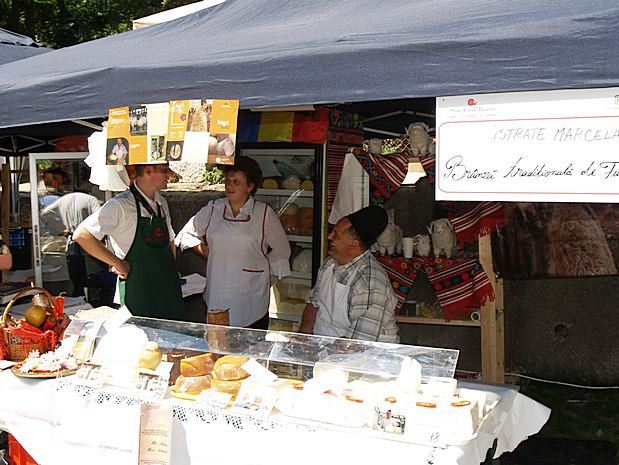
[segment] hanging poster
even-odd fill
[[[203,100],[178,100],[165,103],[138,105],[110,109],[108,121],[107,164],[113,165],[128,164],[151,164],[178,161],[204,163],[233,164],[234,160],[239,104],[238,100],[201,99]]]
[[[619,88],[606,88],[496,94],[487,94],[437,98],[436,200],[575,202],[619,202]]]

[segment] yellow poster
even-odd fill
[[[122,165],[128,163],[129,139],[130,139],[129,130],[129,107],[109,109],[108,120],[108,135],[106,153],[106,163],[109,165]]]
[[[183,149],[190,108],[190,100],[170,101],[169,112],[168,134],[166,156],[168,161],[183,161]]]
[[[148,150],[146,163],[151,164],[162,163],[166,163],[166,140],[168,131],[169,109],[169,103],[150,104],[146,105],[147,111],[148,127],[147,132]]]
[[[142,105],[133,105],[109,110],[107,160],[107,164],[143,164],[162,163],[168,161],[179,161],[201,163],[233,164],[236,141],[237,121],[239,106],[238,100],[223,100],[201,99],[199,100],[177,100],[165,103]]]
[[[130,106],[117,108],[109,110],[108,122],[107,156],[106,160],[108,165],[117,165],[147,163],[147,129],[148,125],[147,116],[147,110],[145,105],[132,105]]]
[[[208,156],[208,162],[212,163],[233,164],[236,143],[237,121],[239,106],[239,100],[213,100],[212,106],[211,127]]]

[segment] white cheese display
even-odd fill
[[[472,438],[483,417],[496,403],[497,398],[491,406],[488,402],[488,393],[471,389],[458,390],[456,379],[435,378],[422,385],[420,367],[416,361],[405,356],[400,374],[396,379],[386,380],[366,375],[350,381],[352,374],[328,364],[317,364],[314,370],[314,377],[304,384],[290,385],[280,391],[275,407],[284,415],[348,427],[365,427],[389,433],[398,433],[412,440],[419,437],[420,431],[428,436],[441,436],[445,442],[459,443]]]

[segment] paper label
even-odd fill
[[[273,408],[277,396],[276,389],[272,386],[267,386],[259,384],[247,382],[243,383],[234,403],[233,408],[235,411],[263,418],[269,415]]]
[[[389,433],[403,434],[406,426],[406,416],[402,414],[397,413],[393,410],[390,409],[375,407],[375,420],[373,426],[374,429],[380,430]]]
[[[159,400],[164,398],[168,388],[169,372],[164,374],[151,371],[140,370],[138,374],[138,379],[134,387],[140,391],[141,396],[150,399],[155,399]]]
[[[102,320],[94,321],[84,321],[72,319],[64,334],[64,339],[69,339],[68,344],[71,345],[71,352],[76,359],[83,361],[91,360],[95,341],[103,322]],[[71,336],[77,336],[77,339],[71,339]]]
[[[5,360],[0,360],[0,370],[3,370],[9,368],[15,364],[17,363],[17,362]]]
[[[115,329],[119,328],[123,324],[130,318],[133,316],[127,307],[123,305],[110,317],[107,320],[103,325],[107,332],[111,332]]]
[[[252,380],[264,384],[270,384],[276,380],[277,376],[262,365],[253,358],[251,358],[241,366],[248,374],[252,376]]]
[[[196,400],[197,404],[207,409],[222,409],[222,410],[226,408],[232,396],[231,394],[212,390],[203,390],[199,395]]]
[[[138,460],[138,465],[169,465],[171,462],[171,440],[172,418],[172,406],[169,404],[158,404],[142,404],[140,416],[140,430]]]
[[[101,365],[87,362],[84,362],[80,367],[72,379],[72,381],[76,384],[88,386],[96,388],[100,388],[104,385],[109,373],[107,369]]]

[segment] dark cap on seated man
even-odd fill
[[[388,216],[385,210],[378,206],[372,205],[361,209],[347,216],[356,232],[366,248],[369,248],[376,240],[386,227],[388,223]]]

